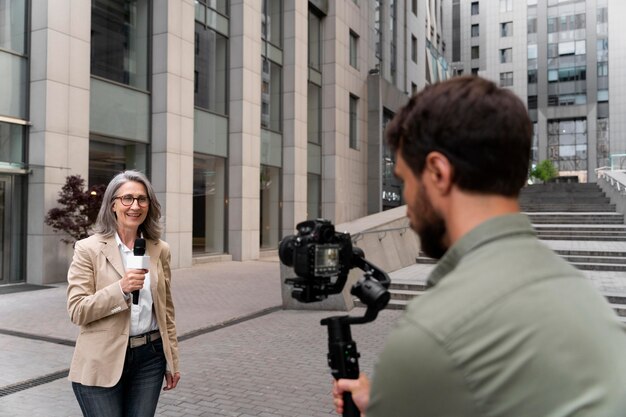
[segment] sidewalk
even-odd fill
[[[327,344],[326,328],[318,324],[322,318],[343,313],[281,310],[279,267],[277,258],[265,261],[211,263],[173,271],[173,291],[180,344],[182,379],[176,390],[162,393],[157,412],[158,416],[261,416],[265,417],[324,416],[335,415],[332,407],[330,375],[326,362]],[[0,295],[0,354],[5,365],[0,377],[0,417],[38,416],[55,417],[73,417],[81,414],[66,376],[59,377],[69,366],[78,329],[69,320],[65,305],[66,284],[59,284],[47,289]],[[353,327],[353,337],[362,355],[360,363],[363,370],[371,372],[376,357],[381,350],[388,331],[402,312],[385,310],[374,323]],[[39,385],[26,389],[20,384],[30,380]],[[361,315],[364,310],[355,308],[351,315]],[[19,390],[7,393],[11,387],[17,386]],[[44,340],[33,340],[30,336],[37,336]],[[227,325],[238,319],[235,325]]]
[[[161,394],[157,416],[317,417],[334,415],[330,393],[331,377],[326,363],[327,332],[318,322],[323,318],[344,313],[331,312],[282,310],[278,259],[274,258],[261,261],[211,263],[173,271],[172,283],[180,345],[182,379],[176,390]],[[65,305],[66,284],[58,284],[48,289],[0,295],[0,352],[4,365],[0,378],[0,417],[77,417],[81,414],[66,376],[78,330],[69,320]],[[352,334],[361,353],[360,368],[370,374],[393,324],[404,312],[392,310],[381,312],[375,322],[352,327]],[[626,295],[626,278],[620,273],[586,271],[587,275],[601,291]],[[543,241],[554,249],[591,249],[626,252],[626,243],[611,243]],[[433,266],[417,264],[390,274],[392,282],[423,282]],[[354,309],[350,315],[363,315],[364,309]],[[35,386],[28,388],[23,383],[31,381]]]

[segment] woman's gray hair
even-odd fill
[[[140,227],[145,239],[157,240],[161,237],[162,227],[160,222],[161,214],[161,207],[157,199],[156,194],[150,182],[144,174],[135,170],[127,170],[116,175],[109,183],[104,193],[102,204],[100,208],[94,228],[94,232],[99,233],[107,237],[113,236],[117,230],[117,220],[116,215],[112,209],[112,204],[120,187],[125,183],[131,181],[143,184],[146,190],[149,200],[147,217]]]

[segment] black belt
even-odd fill
[[[129,339],[129,348],[134,348],[142,346],[150,342],[157,340],[161,337],[158,329],[150,332],[135,336],[131,336]]]

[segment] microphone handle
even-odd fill
[[[139,290],[136,290],[132,292],[132,300],[133,304],[137,305],[138,303],[139,294]]]

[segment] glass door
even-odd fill
[[[22,271],[22,262],[24,249],[22,248],[24,224],[24,214],[22,208],[22,188],[23,178],[19,175],[0,175],[0,285],[4,284],[22,282],[25,280]]]

